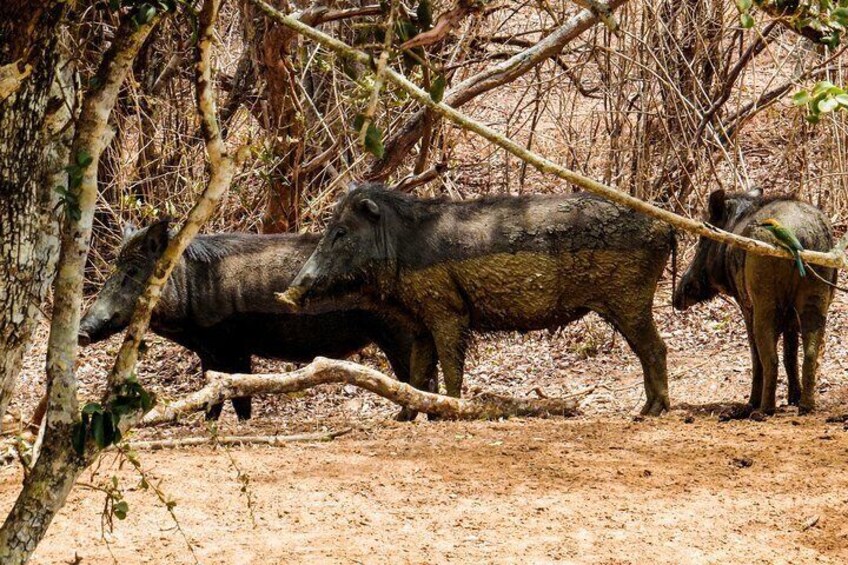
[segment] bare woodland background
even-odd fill
[[[557,162],[636,195],[691,215],[700,214],[706,193],[719,187],[731,190],[759,186],[768,191],[789,192],[823,207],[840,228],[848,200],[845,171],[846,133],[844,113],[834,113],[817,126],[806,123],[804,109],[792,107],[789,94],[820,79],[844,83],[843,58],[779,26],[762,24],[751,30],[740,29],[738,10],[732,1],[628,2],[615,13],[621,28],[617,35],[597,25],[569,44],[559,57],[549,59],[526,74],[471,101],[463,109]],[[333,55],[280,30],[268,30],[250,7],[226,4],[218,29],[223,47],[215,52],[221,76],[222,120],[232,140],[250,145],[253,157],[236,179],[228,199],[206,230],[278,231],[319,229],[329,207],[351,181],[377,177],[396,182],[415,172],[437,172],[431,183],[414,189],[420,194],[465,197],[496,192],[541,192],[571,190],[556,179],[542,175],[502,151],[450,125],[436,124],[423,144],[381,170],[375,158],[362,150],[352,120],[366,105],[372,75],[363,69],[343,69]],[[160,215],[182,216],[193,201],[203,150],[193,109],[190,22],[181,14],[164,21],[144,47],[117,110],[118,132],[105,155],[89,282],[96,283],[107,273],[123,222],[145,223]],[[489,4],[464,19],[448,39],[428,49],[428,62],[448,78],[448,88],[532,45],[579,10],[573,2],[539,2]],[[388,86],[381,95],[377,120],[391,153],[391,138],[419,108]],[[374,16],[358,16],[322,25],[332,34],[379,54]],[[76,56],[82,62],[100,59],[90,53],[113,29],[109,20],[82,26]],[[333,11],[369,14],[360,5],[334,4]],[[431,9],[437,15],[451,6],[437,3]],[[410,72],[421,79],[421,65]]]

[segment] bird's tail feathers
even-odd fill
[[[802,278],[806,276],[806,272],[803,261],[802,260],[799,254],[796,253],[795,256],[796,263],[798,268],[799,274]]]

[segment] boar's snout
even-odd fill
[[[78,345],[85,346],[107,339],[122,329],[126,325],[119,323],[118,315],[98,315],[98,313],[93,311],[88,311],[81,321],[78,333]]]
[[[86,330],[80,329],[78,336],[78,345],[83,347],[87,346],[91,344],[91,338],[89,334]]]
[[[698,288],[698,282],[693,280],[689,277],[684,276],[680,284],[675,290],[673,297],[673,306],[676,310],[685,311],[699,301],[700,292]]]
[[[278,301],[296,310],[302,307],[306,295],[315,283],[317,271],[315,267],[315,262],[311,256],[285,292],[275,294]]]

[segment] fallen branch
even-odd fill
[[[609,200],[665,222],[680,230],[706,237],[756,254],[791,259],[792,254],[780,247],[758,240],[742,236],[722,230],[703,221],[685,217],[654,205],[559,165],[519,144],[491,128],[465,115],[443,102],[434,102],[430,95],[401,74],[388,67],[384,72],[387,79],[406,92],[409,96],[436,113],[465,129],[477,134],[533,166],[541,172],[554,175],[566,181]],[[308,37],[314,41],[353,60],[366,64],[371,60],[368,55],[351,47],[345,43],[278,11],[262,0],[250,0],[274,20]],[[842,269],[848,268],[848,260],[843,253],[848,244],[848,233],[844,238],[829,252],[802,251],[801,256],[807,263],[828,267]]]
[[[326,384],[341,383],[354,385],[374,393],[402,406],[446,419],[467,420],[484,420],[520,416],[546,416],[550,415],[573,416],[578,413],[574,400],[515,398],[486,393],[470,398],[462,399],[421,391],[374,370],[352,362],[334,360],[318,357],[306,367],[289,373],[275,374],[230,374],[207,371],[209,383],[202,389],[170,405],[157,406],[143,418],[141,425],[147,426],[173,422],[189,414],[203,410],[209,405],[220,403],[230,398],[263,394],[287,394]]]
[[[211,445],[264,445],[275,446],[295,442],[325,442],[350,433],[353,428],[347,428],[335,431],[297,434],[284,436],[277,435],[269,436],[238,436],[196,437],[141,441],[132,441],[127,444],[129,448],[135,450],[154,450]]]

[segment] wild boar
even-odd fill
[[[288,285],[317,244],[319,237],[315,235],[287,235],[218,234],[197,236],[187,248],[166,285],[151,318],[151,330],[195,352],[200,357],[202,370],[250,373],[252,355],[294,362],[308,362],[318,355],[341,359],[374,342],[383,350],[399,380],[410,382],[412,344],[417,339],[426,341],[413,322],[382,306],[379,312],[358,307],[338,303],[294,313],[274,301],[273,290]],[[169,223],[161,220],[144,229],[127,231],[113,274],[109,277],[81,321],[79,341],[82,345],[103,340],[127,327],[136,301],[169,240]],[[245,397],[231,400],[240,420],[251,416],[251,398]],[[422,358],[421,382],[427,383],[436,373],[435,355],[430,361]],[[222,408],[221,404],[208,408],[207,417],[218,418]]]
[[[738,417],[769,415],[775,412],[778,363],[777,341],[783,335],[784,364],[788,378],[788,401],[804,414],[815,408],[816,376],[833,289],[809,273],[802,278],[793,260],[757,255],[701,237],[698,243],[694,259],[684,274],[673,298],[675,309],[684,310],[695,304],[709,300],[721,293],[732,297],[741,309],[747,332],[752,361],[752,387],[748,403],[743,409],[730,412],[725,416]],[[760,224],[770,217],[792,230],[806,250],[829,251],[833,245],[832,229],[825,215],[813,206],[782,195],[765,198],[760,190],[731,194],[719,189],[709,197],[708,222],[723,230],[777,244],[777,240]],[[827,281],[835,282],[836,270],[814,266],[819,275]],[[802,382],[798,377],[798,357],[799,333],[803,346]]]
[[[580,194],[552,196],[498,196],[469,201],[419,199],[390,190],[379,184],[363,184],[350,191],[339,204],[320,244],[280,299],[295,304],[353,289],[399,305],[431,332],[449,396],[460,396],[469,331],[532,330],[557,328],[578,319],[593,310],[621,332],[641,362],[647,399],[642,414],[657,414],[670,406],[667,385],[666,347],[655,326],[651,308],[655,290],[673,244],[673,230],[665,224],[595,196]]]

